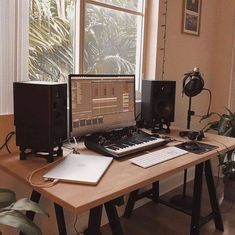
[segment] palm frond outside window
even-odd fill
[[[69,74],[73,73],[114,74],[136,74],[136,77],[140,77],[140,59],[142,55],[143,30],[141,28],[143,25],[143,11],[144,0],[100,0],[96,1],[92,0],[30,0],[30,7],[29,58],[29,76],[31,80],[46,80],[57,81],[66,80]],[[83,17],[81,25],[75,25],[75,18]],[[82,36],[81,45],[76,44],[79,36]],[[76,55],[77,51],[74,47],[79,48],[80,54]],[[74,61],[80,64],[80,67],[75,65]]]

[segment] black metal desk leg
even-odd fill
[[[157,181],[153,183],[152,186],[152,190],[153,202],[158,203],[159,199],[159,181]]]
[[[130,218],[132,212],[136,201],[137,199],[138,194],[139,190],[134,190],[136,191],[132,191],[129,196],[128,200],[123,216],[126,218]]]
[[[199,163],[201,164],[196,165],[194,183],[193,202],[192,209],[191,226],[191,230],[190,235],[199,235],[200,233],[200,221],[201,203],[202,185],[204,163]]]
[[[103,205],[100,205],[94,208],[90,209],[89,218],[88,227],[86,231],[83,233],[86,235],[101,235],[100,230],[101,221],[102,213],[102,209]]]
[[[109,220],[109,224],[111,228],[112,232],[112,235],[123,235],[123,233],[119,217],[117,212],[116,207],[114,202],[110,201],[110,202],[105,203],[105,207],[107,215]]]
[[[36,203],[38,203],[40,199],[41,195],[41,194],[34,190],[33,189],[30,199],[31,200]],[[35,212],[30,211],[26,211],[26,215],[29,219],[33,221],[35,214]],[[19,234],[20,235],[24,235],[21,231]]]
[[[60,235],[67,235],[65,222],[64,217],[63,208],[57,204],[55,202],[54,205],[56,215],[57,223],[59,234]]]
[[[40,197],[41,199],[41,194],[34,190],[33,189],[30,199],[31,200],[36,203],[39,203]],[[33,221],[35,214],[35,213],[31,211],[27,211],[26,214],[27,217]]]
[[[212,172],[210,160],[209,160],[205,162],[205,173],[208,190],[209,194],[210,202],[213,214],[214,220],[215,225],[218,230],[224,231],[224,228],[222,219],[219,206],[217,197],[216,192],[213,175]]]

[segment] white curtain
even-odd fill
[[[13,81],[19,81],[28,80],[28,40],[29,32],[28,34],[29,18],[29,4],[28,0],[0,0],[0,115],[13,113]]]

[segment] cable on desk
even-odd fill
[[[80,138],[80,137],[78,138],[74,137],[70,137],[72,138],[69,138],[64,141],[63,142],[63,148],[65,148],[73,151],[74,154],[80,154],[78,146],[78,142]],[[75,145],[74,145],[71,143],[71,139],[74,141]],[[66,145],[66,142],[68,142],[68,145]]]
[[[48,188],[53,186],[59,182],[59,179],[55,179],[52,181],[46,183],[46,180],[42,179],[44,180],[40,182],[33,182],[32,178],[33,178],[34,175],[44,169],[48,168],[48,167],[56,164],[60,161],[64,160],[64,158],[68,156],[71,152],[70,151],[67,155],[62,158],[58,159],[57,160],[42,167],[36,169],[29,174],[26,178],[26,179],[31,186],[35,187]]]
[[[33,171],[32,171],[30,175],[26,177],[26,179],[29,183],[31,186],[35,187],[48,188],[53,186],[57,183],[58,183],[59,180],[54,180],[50,182],[46,183],[45,184],[45,180],[44,180],[40,182],[33,182],[33,180],[32,179],[35,174],[40,171],[46,168],[50,165],[51,167],[51,164],[44,166]]]
[[[5,138],[5,142],[3,144],[0,148],[0,152],[5,146],[6,148],[8,152],[8,153],[12,153],[11,152],[8,146],[8,143],[12,137],[15,133],[16,132],[12,131],[8,133]]]

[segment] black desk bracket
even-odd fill
[[[159,181],[152,184],[152,189],[139,193],[140,190],[136,190],[130,193],[126,207],[123,216],[126,218],[130,218],[132,212],[136,201],[137,201],[145,197],[152,199],[153,202],[163,204],[171,208],[175,209],[184,213],[191,216],[191,230],[190,235],[200,235],[200,227],[208,222],[213,218],[215,225],[216,229],[221,230],[219,231],[224,231],[223,223],[220,211],[213,177],[210,160],[200,163],[195,166],[195,175],[194,186],[193,201],[192,208],[188,209],[179,207],[170,202],[165,200],[161,197],[159,197]],[[212,212],[208,215],[204,217],[200,215],[201,213],[201,198],[202,188],[203,172],[205,172],[206,181],[208,189],[209,196]]]
[[[109,222],[110,227],[112,232],[112,235],[124,235],[120,222],[118,214],[116,208],[116,206],[120,206],[124,204],[124,200],[123,196],[118,198],[110,201],[104,204],[104,205]],[[100,205],[90,210],[89,218],[88,227],[84,232],[84,235],[102,235],[100,231],[101,220],[102,216],[102,211],[103,205]]]

